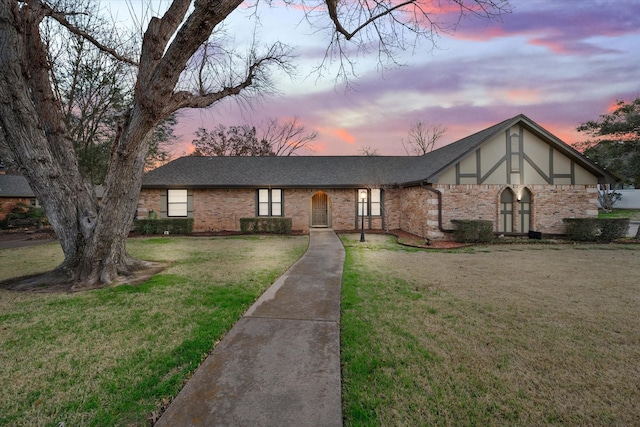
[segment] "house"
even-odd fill
[[[0,165],[0,220],[3,220],[12,210],[18,204],[23,204],[27,206],[41,207],[25,176],[21,174],[14,174],[6,173],[1,163]],[[97,184],[94,188],[98,201],[100,201],[104,193],[103,186]]]
[[[138,218],[190,217],[194,219],[194,231],[240,231],[240,218],[267,217],[291,217],[294,230],[306,231],[312,227],[330,227],[340,230],[359,230],[363,214],[365,229],[399,229],[432,239],[443,238],[455,219],[480,219],[493,221],[495,233],[516,234],[538,231],[547,234],[564,233],[563,218],[597,216],[597,183],[613,182],[615,178],[524,115],[518,115],[423,156],[302,156],[280,157],[182,157],[148,173],[144,177],[138,208]]]
[[[28,206],[37,204],[35,196],[25,177],[21,175],[6,174],[4,168],[0,168],[0,220],[3,220],[12,210],[17,204],[23,204]]]

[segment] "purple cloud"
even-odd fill
[[[595,1],[582,1],[576,2],[512,0],[513,12],[490,23],[480,20],[466,20],[458,27],[455,36],[469,40],[484,41],[502,37],[517,36],[526,36],[530,44],[544,46],[556,53],[586,55],[605,53],[618,51],[615,46],[600,46],[589,40],[595,37],[615,37],[627,34],[638,34],[640,30],[640,16],[637,2],[630,0],[619,0],[614,4]]]

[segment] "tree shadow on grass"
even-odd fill
[[[123,285],[137,285],[145,282],[168,267],[171,263],[162,263],[143,261],[141,267],[127,274],[119,275],[116,280],[106,284],[91,287],[79,286],[69,279],[69,276],[63,272],[56,270],[44,273],[13,278],[0,282],[0,289],[12,291],[17,291],[47,293],[62,293],[79,292],[88,290],[105,288]]]

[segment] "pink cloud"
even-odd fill
[[[356,137],[350,133],[350,132],[343,128],[323,128],[325,129],[320,128],[320,132],[328,134],[330,136],[335,137],[344,142],[351,145],[355,144],[356,140]]]

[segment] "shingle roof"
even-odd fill
[[[397,171],[407,168],[410,163],[416,160],[416,157],[346,156],[270,156],[268,157],[182,157],[146,174],[143,181],[143,187],[167,187],[176,186],[229,188],[240,187],[274,186],[289,187],[350,187],[377,184],[385,184],[394,183]]]
[[[265,186],[299,188],[319,187],[348,188],[377,185],[412,184],[437,181],[438,175],[490,139],[514,125],[520,123],[600,178],[613,178],[608,173],[592,163],[578,152],[542,128],[524,115],[518,115],[420,157],[410,156],[301,156],[279,157],[182,157],[146,174],[143,179],[143,188],[183,187],[232,188],[261,187]]]
[[[0,197],[18,197],[33,198],[35,196],[25,177],[21,175],[14,175],[0,174]]]

